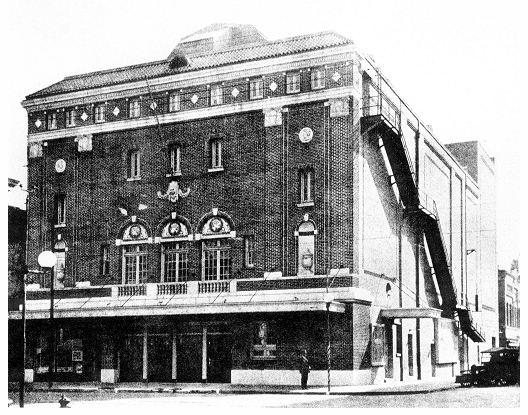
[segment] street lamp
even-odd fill
[[[51,347],[50,352],[50,357],[48,375],[48,386],[51,390],[55,369],[55,355],[56,339],[54,323],[54,276],[53,269],[57,261],[57,259],[54,253],[50,251],[43,251],[38,258],[38,262],[41,267],[45,269],[49,269],[50,275],[50,340],[49,342]]]

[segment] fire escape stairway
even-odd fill
[[[443,236],[440,220],[435,201],[420,190],[417,184],[412,160],[409,154],[401,128],[401,109],[386,97],[382,89],[382,83],[378,80],[376,92],[366,100],[363,108],[364,114],[361,120],[361,128],[362,134],[376,133],[381,137],[387,158],[402,202],[408,213],[410,213],[424,232],[437,282],[442,299],[442,306],[445,316],[452,316],[454,311],[458,313],[462,330],[474,341],[484,341],[483,333],[472,319],[471,311],[467,307],[459,306],[456,286],[451,272],[450,261]]]
[[[458,306],[456,309],[459,317],[459,320],[462,331],[468,335],[470,339],[476,342],[485,342],[485,337],[484,333],[480,328],[477,323],[473,320],[471,310],[467,307],[462,306]]]
[[[420,191],[416,183],[413,166],[399,123],[399,116],[392,121],[390,117],[385,116],[382,108],[371,115],[362,118],[362,133],[373,131],[378,133],[382,139],[390,165],[402,202],[409,213],[413,214],[424,231],[443,302],[442,306],[445,312],[449,314],[456,309],[457,303],[456,287],[451,273],[448,256],[442,233],[435,202]]]

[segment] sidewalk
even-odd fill
[[[121,383],[117,385],[102,385],[98,383],[63,383],[57,382],[49,390],[47,383],[35,383],[29,386],[30,390],[35,391],[63,393],[88,393],[99,392],[122,393],[144,393],[148,392],[165,393],[182,393],[244,394],[327,394],[329,389],[325,386],[313,386],[304,391],[297,385],[284,386],[280,385],[251,385],[184,383]],[[457,388],[461,386],[455,383],[454,378],[446,378],[448,379],[405,382],[391,382],[375,385],[341,386],[331,386],[330,395],[397,395],[427,393],[444,390]]]

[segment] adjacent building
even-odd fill
[[[53,274],[33,274],[28,286],[26,380],[45,381],[53,359],[57,380],[117,382],[228,382],[240,384],[299,384],[298,356],[306,348],[311,364],[310,384],[326,384],[329,350],[333,386],[450,377],[477,361],[479,347],[489,348],[498,336],[494,202],[494,162],[481,150],[466,156],[479,166],[478,178],[460,161],[463,154],[443,145],[400,96],[374,62],[350,40],[331,31],[271,41],[251,26],[216,24],[183,38],[165,60],[69,77],[26,97],[23,104],[28,113],[28,173],[31,192],[28,202],[28,267],[38,269],[37,256],[44,250],[55,251],[57,262]],[[20,310],[9,311],[10,329],[20,326]],[[50,304],[50,280],[54,283],[54,301]],[[50,305],[55,313],[50,327]]]
[[[520,334],[521,336],[520,325],[521,308],[520,299],[520,278],[518,261],[514,259],[510,271],[502,270],[498,270],[498,295],[499,311],[498,315],[499,319],[499,347],[509,347],[520,348]]]

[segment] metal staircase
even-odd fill
[[[361,123],[362,134],[375,133],[381,138],[402,202],[406,209],[416,220],[425,235],[429,252],[442,298],[442,307],[445,315],[451,315],[454,311],[459,315],[461,327],[466,334],[475,341],[482,342],[484,338],[482,333],[472,319],[471,312],[468,308],[458,306],[456,286],[451,272],[450,261],[443,236],[439,217],[435,201],[420,190],[416,182],[416,177],[411,158],[401,128],[401,109],[399,105],[391,101],[383,92],[380,81],[377,86],[372,84],[370,91],[376,90],[376,94],[371,94],[365,101]]]

